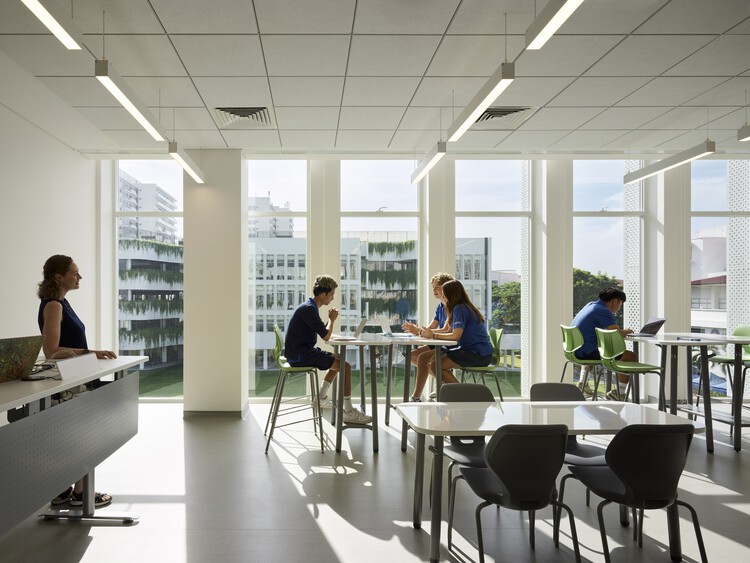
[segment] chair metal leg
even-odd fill
[[[606,531],[604,522],[603,513],[603,507],[612,502],[608,500],[604,500],[597,506],[597,513],[599,524],[601,539],[602,539],[603,553],[605,559],[605,563],[611,563],[611,560],[609,551]]]
[[[483,563],[485,562],[483,546],[483,542],[481,520],[481,510],[487,506],[494,504],[488,501],[485,501],[477,507],[475,514],[476,518],[477,534],[477,544],[479,555],[479,563]]]
[[[264,436],[266,436],[268,431],[269,424],[271,420],[273,411],[274,410],[274,406],[278,398],[279,391],[279,387],[281,382],[281,370],[277,379],[277,380],[272,399],[272,401],[264,431]]]
[[[686,508],[690,511],[693,524],[700,553],[702,563],[707,563],[707,557],[701,530],[700,527],[697,513],[691,505],[678,499],[674,501],[678,506],[682,506]]]
[[[277,420],[278,413],[280,405],[286,378],[286,373],[281,370],[279,378],[280,380],[279,385],[278,398],[274,406],[272,413],[271,426],[270,431],[268,435],[265,449],[265,453],[267,454],[276,424]]]
[[[553,509],[560,509],[559,511],[560,515],[563,508],[567,513],[569,518],[571,534],[571,538],[573,542],[576,563],[580,563],[581,559],[576,527],[573,513],[569,506],[559,501],[553,501]],[[560,520],[558,519],[557,523],[558,529],[555,534],[558,539],[555,543],[555,547],[559,547],[559,532]]]
[[[458,480],[463,478],[460,474],[454,478],[454,482],[450,488],[449,499],[449,508],[448,531],[447,537],[448,549],[450,550],[452,546],[452,539],[453,521],[455,505],[455,493]],[[450,479],[449,484],[450,486]]]
[[[529,513],[529,539],[530,547],[533,551],[535,548],[535,510],[531,510]]]
[[[321,453],[324,453],[324,438],[322,420],[323,419],[322,410],[320,406],[319,379],[317,370],[311,371],[313,391],[313,397],[315,402],[314,411],[315,418],[317,418],[318,428],[318,432],[320,440],[321,449]],[[312,423],[315,424],[315,419]]]
[[[566,361],[564,364],[560,379],[561,384],[563,382],[564,382],[565,375],[568,364],[570,364],[570,361]]]

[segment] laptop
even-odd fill
[[[360,321],[352,336],[351,334],[334,334],[330,340],[337,341],[350,341],[357,340],[362,332],[364,328],[367,323],[367,318],[363,317]]]
[[[0,383],[19,379],[30,376],[41,349],[43,340],[43,335],[30,336],[4,339],[0,339]]]
[[[655,336],[664,324],[666,320],[665,318],[653,317],[648,319],[638,333],[634,333],[628,336],[635,337],[644,337]]]

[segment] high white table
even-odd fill
[[[499,427],[509,424],[566,424],[571,435],[602,435],[615,434],[624,427],[633,424],[682,424],[689,422],[684,418],[660,411],[649,406],[630,403],[612,402],[585,402],[578,402],[413,403],[406,403],[395,406],[396,411],[417,434],[415,481],[413,508],[413,526],[421,529],[421,502],[423,491],[424,457],[425,437],[429,435],[434,437],[435,458],[433,462],[433,477],[431,511],[431,545],[430,560],[437,562],[440,556],[440,538],[442,514],[443,444],[445,436],[455,436],[492,435]],[[669,516],[670,548],[673,557],[680,557],[679,524],[676,508]],[[697,432],[705,431],[705,427],[702,423],[693,422]]]
[[[750,421],[742,418],[742,407],[743,393],[741,375],[743,366],[742,357],[742,346],[750,343],[750,338],[737,337],[724,335],[712,335],[696,333],[668,333],[651,337],[627,337],[636,344],[643,342],[661,347],[661,369],[666,370],[668,355],[670,359],[669,365],[670,385],[669,410],[673,414],[677,413],[678,351],[682,346],[686,351],[688,368],[691,372],[692,358],[692,347],[700,348],[702,390],[704,402],[703,408],[699,409],[689,404],[679,410],[705,417],[706,425],[706,446],[709,453],[714,452],[713,429],[713,419],[731,425],[733,429],[733,445],[736,452],[741,450],[741,430],[743,426],[750,426]],[[712,412],[709,378],[708,355],[708,346],[718,346],[734,344],[734,373],[732,393],[733,416],[725,415]],[[686,379],[688,397],[692,398],[692,373],[688,372]]]
[[[82,509],[53,510],[43,515],[46,519],[54,518],[119,520],[128,524],[138,517],[128,514],[115,514],[107,510],[95,515],[94,494],[94,468],[136,434],[138,422],[138,373],[127,373],[130,369],[148,361],[147,356],[124,356],[113,360],[98,360],[98,369],[73,380],[12,381],[0,384],[0,414],[11,422],[0,427],[0,505],[0,535],[4,534],[81,477],[84,482]],[[56,405],[50,404],[53,395],[109,375],[114,375],[114,381]]]

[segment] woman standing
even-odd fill
[[[38,323],[43,337],[43,350],[46,357],[59,359],[91,353],[100,359],[110,359],[118,357],[112,350],[89,350],[85,332],[85,326],[75,313],[66,298],[68,292],[79,288],[81,277],[77,266],[69,256],[54,255],[45,262],[43,269],[43,279],[38,285],[38,296],[41,300],[38,315]],[[61,505],[69,502],[73,506],[81,506],[83,502],[83,480],[79,481],[52,500],[52,505]],[[107,493],[95,493],[95,507],[101,507],[110,504],[113,498]]]
[[[442,288],[447,317],[444,327],[451,327],[443,333],[427,328],[421,329],[419,335],[428,338],[458,341],[458,345],[450,348],[443,347],[441,351],[441,378],[444,383],[458,383],[451,369],[462,366],[488,366],[492,359],[492,347],[485,325],[485,318],[469,298],[462,284],[457,279],[443,283]],[[428,370],[417,370],[415,386],[411,401],[419,401],[428,375],[435,375],[435,352],[429,354]]]

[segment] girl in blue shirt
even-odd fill
[[[462,284],[457,280],[452,280],[445,283],[442,287],[447,317],[445,325],[450,329],[442,333],[428,328],[420,329],[420,336],[428,338],[459,341],[457,346],[441,348],[441,378],[444,383],[458,383],[451,369],[463,366],[488,366],[492,359],[492,346],[486,329],[484,317],[469,298]],[[431,352],[427,370],[417,371],[415,387],[412,396],[412,401],[419,401],[428,375],[435,375],[435,352]]]

